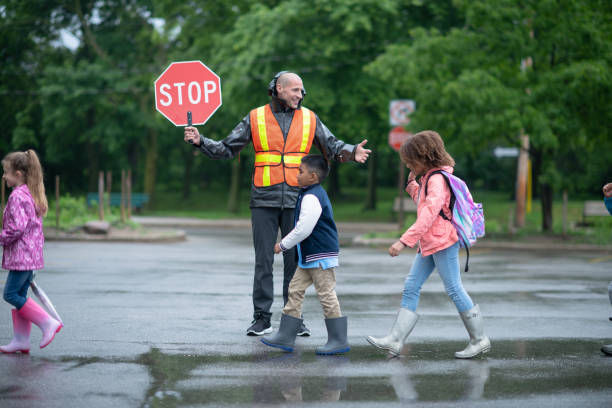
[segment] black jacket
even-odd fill
[[[224,140],[217,141],[201,136],[198,149],[207,156],[214,159],[230,159],[251,142],[251,131],[250,116],[248,113]],[[252,184],[251,193],[250,208],[258,207],[295,208],[299,187],[292,187],[285,183],[265,187],[256,187]],[[316,115],[316,127],[313,143],[328,158],[341,162],[345,162],[354,159],[355,146],[345,143],[334,136]],[[293,109],[287,108],[277,99],[272,97],[270,104],[274,115],[286,139],[294,113]]]

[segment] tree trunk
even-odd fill
[[[146,144],[145,172],[144,177],[144,192],[149,195],[149,201],[148,206],[154,202],[154,198],[156,178],[156,167],[158,154],[157,153],[157,131],[149,127],[148,132],[148,140]]]
[[[183,198],[188,199],[191,195],[192,170],[194,161],[194,153],[193,149],[185,149],[186,153],[184,155],[184,169],[183,192]]]
[[[542,183],[541,186],[541,194],[542,216],[542,230],[545,232],[552,232],[553,222],[553,216],[552,212],[553,208],[553,190],[551,185],[547,183],[546,184]]]
[[[338,162],[334,161],[330,161],[330,172],[328,180],[327,191],[329,198],[333,200],[339,198],[341,194],[339,179],[338,172]]]
[[[86,151],[87,159],[89,165],[88,184],[90,193],[97,191],[98,185],[98,173],[100,169],[100,162],[99,153],[101,150],[95,143],[88,140],[85,147]],[[89,109],[87,113],[87,125],[89,129],[93,129],[95,122],[95,112],[93,109]]]
[[[532,155],[533,187],[534,195],[539,194],[541,200],[542,230],[546,232],[551,232],[553,225],[553,217],[552,213],[553,207],[553,190],[551,185],[540,181],[540,176],[542,173],[544,166],[543,157],[547,154],[540,149],[534,149],[533,146],[530,150],[531,157]]]
[[[530,154],[532,158],[532,187],[533,195],[536,196],[540,194],[540,185],[539,181],[542,167],[542,154],[540,150],[535,149],[531,148],[530,150]]]
[[[229,193],[228,202],[228,211],[232,213],[238,213],[239,209],[240,189],[240,179],[242,164],[241,160],[239,158],[232,161],[232,169],[230,189]]]
[[[376,164],[377,158],[376,154],[376,150],[373,146],[372,151],[369,157],[368,162],[368,176],[367,195],[365,204],[364,209],[368,210],[372,210],[376,209]]]

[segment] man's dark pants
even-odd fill
[[[274,295],[273,290],[273,275],[272,271],[274,259],[274,246],[277,241],[279,227],[283,238],[294,228],[294,208],[288,208],[282,209],[276,208],[257,207],[251,209],[252,230],[255,253],[255,265],[253,291],[254,314],[261,313],[269,314]],[[284,270],[283,293],[283,306],[288,301],[288,288],[297,266],[295,248],[283,252]]]

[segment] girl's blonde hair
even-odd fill
[[[43,181],[43,172],[41,164],[35,151],[30,149],[24,152],[13,152],[6,155],[2,162],[2,167],[6,166],[11,172],[21,171],[24,176],[25,181],[36,205],[36,213],[40,216],[46,216],[48,208],[48,202],[45,193],[45,189]]]
[[[408,138],[403,144],[400,150],[400,158],[407,164],[412,164],[417,163],[421,164],[428,169],[445,166],[454,166],[456,161],[446,152],[442,138],[437,132],[430,130],[424,130]]]

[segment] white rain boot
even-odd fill
[[[366,337],[368,342],[379,349],[386,350],[392,355],[397,356],[400,354],[404,345],[404,341],[414,328],[419,317],[417,313],[405,308],[400,308],[390,334],[381,338],[377,338],[370,336]]]
[[[470,341],[467,347],[463,350],[455,353],[455,358],[465,359],[474,357],[481,353],[489,352],[491,347],[490,339],[484,335],[483,320],[478,305],[474,305],[474,307],[467,311],[460,313],[460,316],[470,336]]]

